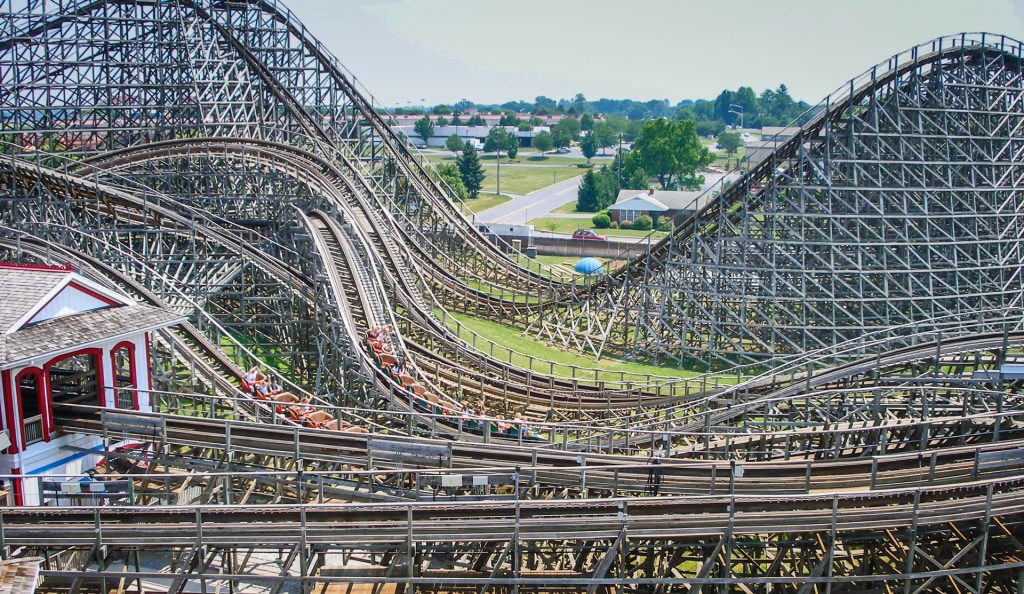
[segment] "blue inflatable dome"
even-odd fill
[[[580,260],[575,266],[575,270],[580,273],[586,275],[594,274],[602,270],[604,266],[600,261],[592,257],[587,257]]]

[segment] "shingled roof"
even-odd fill
[[[39,574],[42,557],[27,557],[27,558],[7,560],[0,562],[0,594],[21,594],[34,592],[40,584]]]
[[[47,295],[60,284],[64,282],[70,271],[58,269],[8,268],[0,267],[0,327],[0,333],[6,332],[13,325],[31,308],[35,306]]]
[[[138,304],[85,312],[53,319],[26,327],[14,333],[0,336],[0,367],[10,367],[37,358],[48,358],[72,349],[85,348],[97,343],[145,331],[149,331],[177,324],[186,318],[181,315],[164,309]]]

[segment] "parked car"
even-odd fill
[[[572,234],[572,239],[577,240],[592,240],[603,241],[608,240],[606,236],[597,234],[593,230],[583,229],[578,229]]]
[[[567,154],[571,152],[571,150],[567,147],[558,147],[555,152],[558,154]]]

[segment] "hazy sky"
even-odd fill
[[[846,80],[893,54],[938,36],[968,31],[987,31],[1024,39],[1024,0],[514,0],[284,0],[291,9],[371,91],[385,105],[453,102],[463,98],[485,103],[547,96],[558,99],[583,92],[588,99],[609,98],[655,99],[712,98],[724,88],[751,85],[756,91],[786,83],[794,97],[815,103]]]

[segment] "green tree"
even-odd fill
[[[580,120],[581,130],[587,131],[593,129],[595,124],[594,118],[588,113],[584,113]]]
[[[627,153],[618,153],[613,162],[613,167],[622,188],[637,190],[646,190],[649,186],[650,175],[644,168],[638,154],[634,152]]]
[[[725,131],[718,135],[716,141],[719,147],[726,151],[730,156],[736,153],[738,149],[745,145],[740,133]]]
[[[440,127],[443,126],[448,126],[450,122],[447,118],[443,116],[440,116],[436,118],[435,122],[436,126]]]
[[[468,119],[467,126],[481,126],[485,125],[485,120],[478,114],[474,114]]]
[[[675,183],[683,178],[692,179],[699,177],[698,171],[713,161],[713,157],[708,149],[700,144],[693,122],[658,118],[644,123],[631,155],[635,155],[644,171],[657,178],[663,189],[675,188]]]
[[[457,167],[461,178],[470,198],[476,198],[478,195],[486,175],[479,159],[477,152],[470,143],[466,143],[463,149],[462,155],[457,159]]]
[[[452,111],[451,107],[445,104],[438,104],[433,107],[431,111],[434,115],[451,115]]]
[[[578,189],[576,210],[582,212],[595,212],[599,210],[597,191],[597,183],[593,170],[589,170],[583,175]]]
[[[572,105],[577,111],[581,113],[586,111],[588,107],[587,101],[585,97],[582,93],[577,93],[572,101]]]
[[[597,152],[599,147],[598,146],[597,140],[594,134],[590,133],[583,137],[580,145],[582,153],[589,163],[591,159]]]
[[[757,96],[751,87],[740,87],[733,97],[733,102],[741,107],[743,115],[742,122],[744,125],[752,124],[760,110]],[[734,115],[734,123],[739,124],[741,121],[739,117]]]
[[[461,137],[456,134],[451,134],[446,140],[445,144],[446,148],[454,153],[459,153],[464,147],[465,143]]]
[[[464,124],[460,116],[460,114],[456,113],[453,117],[451,121],[451,125],[455,126],[459,126]]]
[[[570,133],[564,129],[560,129],[556,126],[552,133],[553,144],[557,147],[569,147],[573,139]]]
[[[509,159],[515,159],[518,153],[519,147],[519,141],[517,135],[514,133],[507,133],[506,140],[507,138],[507,143],[505,148],[507,152]]]
[[[551,134],[546,131],[542,131],[533,138],[533,146],[539,150],[543,154],[548,151],[552,150],[554,146],[554,142]]]
[[[599,209],[604,209],[616,202],[620,190],[620,186],[615,171],[606,166],[595,172],[595,180],[597,192],[597,197],[596,201]]]
[[[603,149],[614,146],[618,139],[615,131],[609,123],[603,121],[595,123],[591,133],[595,138],[597,145],[601,149],[603,155]]]
[[[605,229],[610,227],[611,219],[608,213],[602,211],[592,217],[592,223],[594,227],[600,229]]]
[[[716,135],[725,130],[725,124],[723,120],[719,119],[713,119],[711,120],[700,120],[695,123],[695,128],[698,135],[703,137]]]
[[[549,98],[545,96],[537,96],[535,99],[535,104],[537,108],[555,109],[557,106],[557,102],[553,99]]]
[[[582,129],[580,121],[571,117],[565,117],[555,125],[552,133],[557,139],[561,133],[561,136],[567,136],[572,141],[578,140]],[[569,146],[567,144],[563,146]]]
[[[452,190],[455,194],[454,198],[464,202],[469,198],[469,194],[465,185],[462,180],[459,169],[454,163],[442,163],[438,165],[437,170],[440,176]]]
[[[427,144],[430,138],[433,136],[434,124],[428,116],[424,116],[424,117],[416,121],[414,125],[414,129],[417,134],[422,140],[424,144]]]
[[[520,120],[515,113],[509,112],[504,112],[501,117],[499,121],[499,126],[519,126]]]
[[[503,150],[508,150],[510,145],[509,134],[504,128],[495,126],[490,130],[484,142],[484,151],[489,152],[499,152]]]

